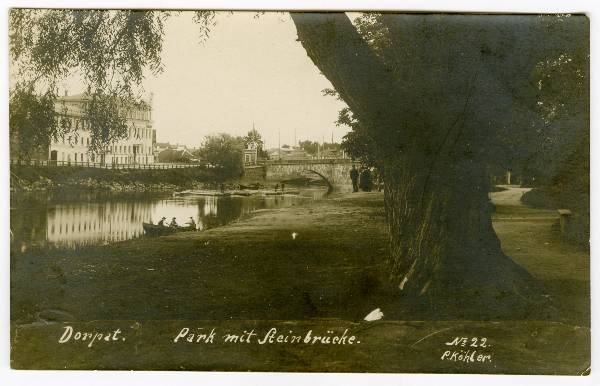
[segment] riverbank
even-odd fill
[[[386,255],[385,230],[380,195],[360,194],[354,197],[316,201],[289,208],[256,211],[251,216],[225,226],[201,232],[182,233],[162,238],[145,238],[99,247],[90,247],[82,250],[38,253],[26,253],[15,259],[13,269],[14,303],[21,303],[14,311],[26,320],[35,320],[40,309],[60,309],[80,320],[110,318],[185,319],[201,316],[211,319],[232,318],[298,319],[316,316],[349,316],[349,305],[377,291],[380,286],[379,273]],[[352,319],[359,318],[371,306],[366,304],[358,309],[353,307]],[[93,299],[110,299],[99,308],[94,305]],[[28,289],[18,287],[24,277],[29,277]],[[65,280],[68,284],[63,286],[59,280]]]
[[[488,322],[470,321],[413,321],[419,316],[403,315],[386,283],[386,229],[381,192],[337,195],[325,200],[273,210],[262,210],[229,225],[198,233],[183,233],[156,239],[141,239],[79,251],[11,256],[11,315],[14,335],[20,336],[21,349],[14,354],[24,367],[34,357],[36,365],[52,369],[69,362],[69,368],[139,368],[155,362],[157,368],[306,371],[434,371],[580,374],[587,369],[589,356],[589,256],[558,242],[550,229],[555,213],[541,212],[519,204],[520,192],[512,189],[492,194],[497,206],[493,221],[505,252],[542,281],[559,310],[556,320]],[[220,331],[244,331],[253,327],[265,334],[272,325],[281,330],[343,332],[346,327],[360,338],[362,346],[334,349],[279,346],[265,351],[252,344],[242,349],[195,345],[174,348],[172,340],[185,325],[192,328],[213,326]],[[39,349],[51,345],[63,321],[88,329],[121,323],[135,338],[137,355],[129,360],[122,348],[109,348],[101,358],[80,354],[76,346],[64,345],[49,353]],[[440,361],[448,341],[455,336],[480,336],[493,342],[493,363],[482,366]],[[377,307],[385,314],[383,321],[365,324],[361,318]],[[171,358],[162,364],[158,358]]]
[[[211,169],[200,167],[165,169],[109,169],[81,167],[83,166],[56,167],[20,165],[11,165],[11,178],[10,185],[11,191],[41,191],[64,190],[121,191],[158,191],[190,189],[218,188],[220,181]]]
[[[200,313],[206,318],[299,319],[310,317],[335,317],[358,320],[384,301],[390,303],[388,314],[398,317],[407,317],[393,307],[395,290],[386,286],[387,238],[382,193],[337,194],[328,199],[296,204],[292,207],[256,211],[230,224],[200,232],[186,232],[159,238],[144,238],[84,249],[25,253],[14,259],[13,275],[17,300],[24,303],[14,311],[26,320],[33,320],[42,309],[61,309],[79,320],[102,319],[110,315],[115,318],[171,319],[194,318]],[[560,299],[575,298],[563,305],[570,310],[561,316],[568,318],[577,316],[576,324],[590,324],[584,316],[589,312],[589,257],[585,252],[561,243],[552,226],[557,217],[555,211],[530,208],[520,204],[521,188],[491,193],[496,206],[494,225],[506,253],[558,293],[550,294]],[[100,308],[93,305],[93,298],[111,299]],[[571,306],[576,302],[582,301],[575,313]],[[18,286],[26,277],[27,289]],[[190,298],[195,299],[195,305],[187,304]],[[559,292],[566,289],[569,293],[564,296]]]

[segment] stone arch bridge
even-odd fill
[[[350,170],[354,164],[358,169],[359,163],[346,158],[339,158],[337,159],[317,159],[295,160],[270,160],[265,163],[265,174],[267,181],[279,181],[307,177],[316,175],[324,179],[332,190],[350,191],[352,188],[352,183],[350,177]]]

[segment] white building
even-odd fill
[[[67,162],[75,162],[111,164],[150,164],[155,162],[155,155],[156,133],[152,126],[152,114],[151,105],[145,108],[132,110],[127,118],[128,126],[128,132],[126,137],[110,144],[103,154],[91,153],[88,148],[91,134],[87,127],[87,123],[84,117],[84,107],[87,102],[87,98],[83,93],[71,96],[63,96],[57,100],[57,112],[63,113],[66,107],[67,116],[76,133],[51,143],[48,157],[50,161]]]

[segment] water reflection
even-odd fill
[[[299,195],[235,197],[173,197],[162,194],[157,195],[121,194],[73,194],[67,197],[60,195],[20,194],[11,198],[11,247],[13,251],[24,251],[30,248],[75,248],[121,241],[142,236],[143,234],[142,222],[158,222],[162,217],[166,217],[169,223],[174,216],[179,225],[185,225],[191,216],[199,229],[203,230],[226,224],[256,210],[261,209],[289,206],[302,200],[318,199],[324,196],[325,189],[305,189]]]

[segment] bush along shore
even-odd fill
[[[34,191],[68,189],[119,191],[154,191],[184,189],[216,188],[222,183],[214,170],[201,167],[170,169],[145,170],[141,169],[112,169],[90,168],[74,166],[70,167],[46,167],[24,166],[11,166],[10,173],[10,191]]]
[[[569,209],[572,213],[565,229],[564,240],[581,248],[589,249],[590,231],[590,200],[589,191],[585,186],[581,185],[579,189],[557,186],[537,187],[526,193],[522,196],[521,201],[525,204],[535,208],[552,209]],[[559,224],[558,219],[554,225],[555,232],[558,232]]]

